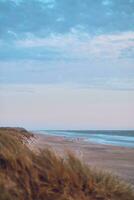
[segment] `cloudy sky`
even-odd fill
[[[23,126],[27,128],[69,129],[134,129],[134,26],[134,0],[0,0],[0,125],[19,126]]]

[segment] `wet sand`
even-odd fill
[[[70,151],[76,154],[76,156],[91,166],[91,167],[99,169],[105,171],[111,172],[119,177],[124,180],[134,185],[134,148],[119,147],[108,145],[95,144],[81,140],[79,138],[75,140],[74,139],[70,140],[63,137],[53,136],[49,136],[41,134],[34,134],[36,138],[32,140],[29,145],[32,149],[36,151],[40,148],[40,149],[48,147],[53,149],[56,153],[62,156],[69,151]]]

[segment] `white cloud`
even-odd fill
[[[75,29],[72,29],[70,33],[66,34],[56,34],[58,35],[51,34],[49,37],[43,38],[36,37],[32,35],[28,35],[27,39],[21,40],[16,41],[16,45],[22,48],[43,48],[56,49],[60,52],[66,55],[76,58],[88,59],[89,57],[92,58],[117,58],[121,56],[124,51],[129,49],[133,51],[134,45],[134,32],[126,32],[114,34],[105,34],[94,36],[92,36],[84,32],[79,31]]]

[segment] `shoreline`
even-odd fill
[[[134,187],[134,148],[120,147],[118,146],[106,145],[95,143],[88,142],[81,140],[77,140],[73,139],[71,140],[64,137],[58,136],[51,136],[44,134],[39,134],[34,132],[35,139],[29,144],[31,149],[35,150],[33,151],[38,151],[39,149],[48,148],[48,147],[54,150],[58,155],[63,156],[68,152],[72,152],[73,153],[79,158],[83,161],[88,164],[93,168],[95,168],[102,171],[106,171],[112,173],[120,178],[125,181],[133,185]]]
[[[134,148],[134,131],[130,132],[131,131],[124,131],[127,132],[127,133],[123,135],[122,132],[123,131],[117,131],[115,130],[113,131],[108,130],[104,135],[104,132],[100,131],[99,130],[95,132],[96,131],[90,131],[90,129],[87,133],[87,130],[86,130],[82,132],[78,131],[74,131],[64,130],[63,131],[51,130],[46,131],[42,130],[44,131],[35,131],[35,133],[42,134],[48,136],[59,137],[63,137],[68,140],[79,140],[95,144],[105,145],[117,147]],[[112,132],[112,135],[111,133]]]

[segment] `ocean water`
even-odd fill
[[[134,131],[129,131],[131,130],[125,131],[105,130],[100,131],[96,130],[93,131],[89,130],[54,130],[41,130],[37,132],[41,133],[46,134],[54,136],[62,136],[69,139],[82,139],[85,141],[95,143],[111,145],[118,146],[134,148]]]

